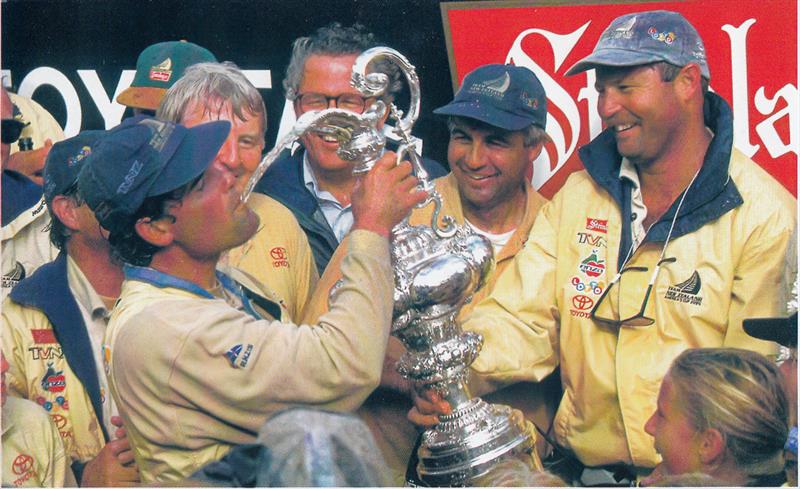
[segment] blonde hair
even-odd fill
[[[680,398],[686,408],[684,413],[697,432],[712,428],[718,430],[724,438],[726,448],[744,474],[749,476],[776,473],[783,469],[782,454],[789,430],[789,405],[782,377],[775,364],[762,355],[752,351],[730,348],[704,348],[683,351],[673,362],[668,374],[676,390],[676,397]]]

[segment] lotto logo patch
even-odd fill
[[[603,233],[607,233],[607,226],[608,220],[603,220],[592,218],[586,217],[586,230],[593,231]]]
[[[652,39],[665,43],[665,44],[670,45],[674,43],[677,37],[674,32],[663,32],[659,31],[656,27],[652,26],[648,30],[648,35],[650,35]]]

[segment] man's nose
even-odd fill
[[[597,102],[598,108],[598,113],[603,120],[605,121],[611,118],[619,111],[620,107],[618,99],[613,93],[609,93],[607,91],[600,95]]]
[[[229,137],[224,143],[217,154],[216,160],[227,168],[237,176],[244,172],[244,167],[240,157],[238,145],[237,141],[234,139]]]
[[[467,168],[475,170],[481,168],[486,165],[485,160],[487,156],[486,149],[484,145],[478,142],[471,145],[471,146],[463,158],[463,163]]]

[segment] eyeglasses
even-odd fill
[[[655,319],[645,315],[648,303],[655,282],[662,264],[675,262],[676,258],[672,257],[659,259],[645,288],[643,281],[649,268],[637,266],[624,267],[611,281],[603,292],[590,313],[590,317],[594,320],[616,326],[631,326],[635,327],[648,326],[654,323]],[[633,290],[639,291],[645,290],[644,295],[637,310],[629,306],[640,301],[626,301],[622,293],[623,287],[629,292]],[[615,286],[617,292],[615,298],[612,294],[609,300],[605,300]],[[604,305],[602,311],[600,305]]]
[[[318,93],[304,93],[298,95],[297,100],[300,108],[303,112],[324,110],[328,108],[331,100],[335,102],[334,106],[337,108],[357,113],[363,113],[366,107],[367,99],[359,95],[346,93],[335,96],[328,96]]]
[[[626,326],[639,327],[652,325],[656,320],[645,315],[649,298],[662,265],[677,262],[675,257],[665,258],[666,252],[676,221],[688,192],[700,171],[701,165],[682,194],[673,218],[660,255],[649,281],[645,287],[643,282],[649,267],[635,266],[624,266],[632,255],[636,244],[632,245],[623,261],[623,267],[610,282],[595,304],[590,313],[590,319],[614,326]],[[624,285],[625,290],[645,291],[638,310],[630,307],[631,304],[635,304],[640,301],[627,301],[621,291]],[[616,287],[616,298],[609,293]]]
[[[10,144],[18,140],[23,129],[30,124],[11,118],[6,119],[2,119],[0,123],[1,135],[2,144]]]

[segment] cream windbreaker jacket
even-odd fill
[[[659,460],[651,438],[643,428],[655,408],[660,384],[672,360],[684,349],[696,347],[740,347],[766,352],[774,351],[775,344],[750,338],[742,329],[743,318],[781,315],[796,268],[795,217],[796,201],[776,180],[732,146],[732,120],[730,108],[718,95],[709,94],[706,100],[707,125],[715,134],[702,168],[680,212],[665,255],[677,260],[662,266],[646,311],[656,322],[648,327],[608,327],[589,318],[589,312],[618,268],[630,245],[630,188],[618,178],[620,161],[611,135],[605,132],[580,151],[587,170],[571,175],[563,188],[541,210],[525,247],[498,280],[492,294],[474,308],[463,328],[482,333],[486,342],[472,368],[496,381],[540,380],[560,365],[564,393],[554,422],[557,442],[572,451],[584,464],[592,466],[619,463],[652,468]],[[652,228],[627,265],[648,267],[651,272],[660,254],[677,203]],[[620,301],[642,301],[643,291],[620,288]]]

